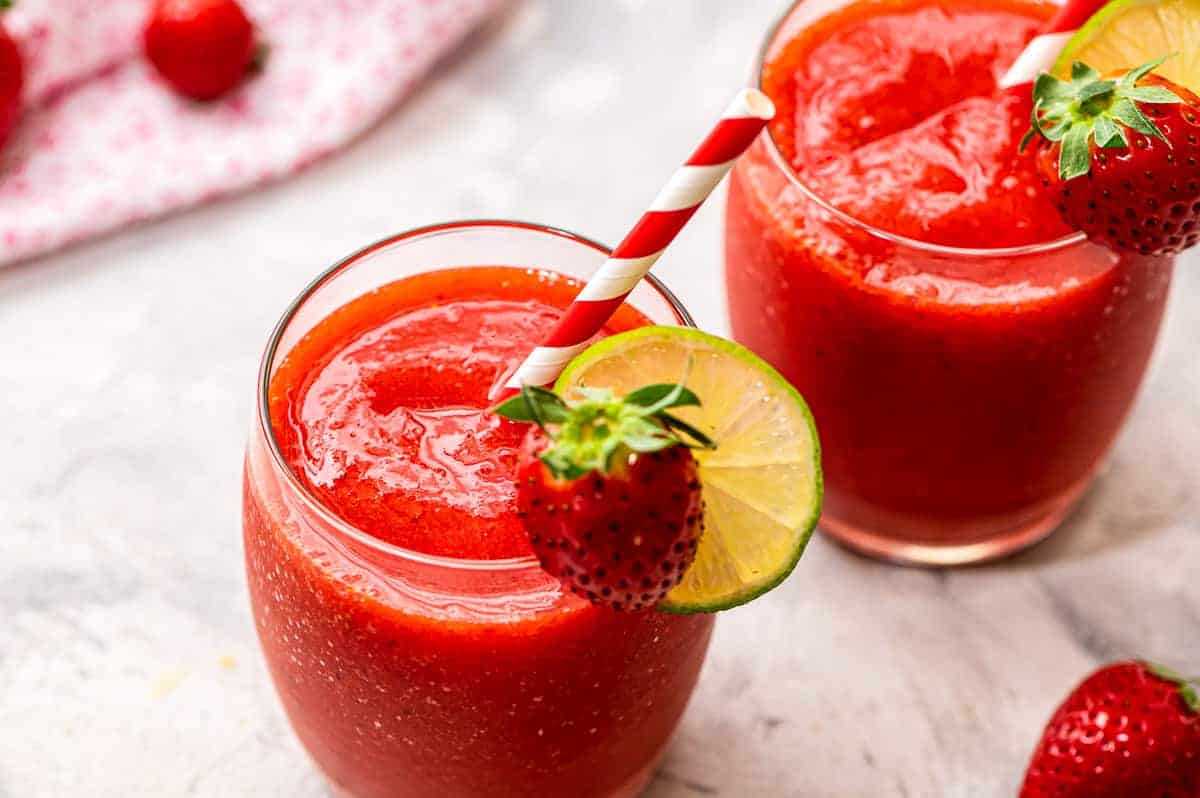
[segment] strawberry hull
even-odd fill
[[[278,694],[297,735],[340,795],[356,798],[521,798],[552,795],[631,798],[648,780],[692,693],[710,640],[712,616],[682,618],[653,612],[619,614],[572,596],[538,566],[515,518],[515,449],[525,428],[487,414],[487,390],[507,366],[515,366],[577,289],[578,285],[541,271],[487,267],[428,272],[371,291],[326,315],[278,362],[269,386],[270,426],[280,448],[275,456],[266,435],[254,434],[248,450],[244,497],[245,556],[257,632]],[[648,318],[626,307],[607,332],[642,326]]]
[[[897,36],[860,57],[890,59],[886,71],[895,87],[932,70],[922,53],[907,53],[904,29],[875,26],[873,39],[846,33],[886,10],[891,16],[920,16],[927,28],[943,21],[936,35],[923,31],[962,59],[944,79],[966,81],[960,93],[914,91],[910,128],[961,135],[974,129],[1004,132],[1004,147],[990,160],[984,144],[953,139],[904,143],[903,124],[893,107],[878,138],[843,123],[833,135],[812,124],[792,126],[788,116],[760,139],[732,173],[726,219],[725,258],[731,325],[736,338],[769,360],[807,397],[823,438],[826,484],[823,529],[860,551],[895,560],[948,565],[991,558],[1039,541],[1064,517],[1094,475],[1130,409],[1154,346],[1168,293],[1173,260],[1116,253],[1070,235],[1050,197],[1041,196],[1034,158],[1016,155],[1023,113],[1008,97],[990,103],[996,118],[962,127],[946,120],[978,119],[995,79],[1050,7],[988,1],[934,6],[916,1],[857,5],[797,33],[797,24],[785,23],[782,30],[807,49],[834,39],[877,42],[880,29]],[[808,76],[816,74],[805,50],[780,41],[770,47],[763,85],[774,97],[787,89],[801,95]],[[977,183],[951,178],[929,165],[935,162],[962,170],[977,162]],[[879,147],[904,144],[891,163],[879,155]],[[979,35],[982,16],[991,30],[990,38]]]

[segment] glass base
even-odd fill
[[[665,748],[652,758],[642,769],[637,772],[620,787],[605,798],[638,798],[650,783],[665,752]],[[330,784],[331,791],[335,798],[359,798],[352,793],[336,785]]]
[[[1092,478],[1090,474],[1053,499],[1011,514],[966,520],[917,518],[872,507],[856,500],[826,495],[825,509],[820,524],[821,532],[858,554],[903,565],[941,568],[983,563],[1012,555],[1044,540],[1056,530],[1087,490]]]

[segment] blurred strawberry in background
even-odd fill
[[[156,0],[144,32],[144,41],[146,56],[165,80],[180,94],[202,101],[215,99],[239,85],[250,70],[255,60],[256,48],[254,26],[236,0]]]
[[[4,26],[3,19],[0,17],[0,148],[4,145],[16,123],[20,110],[20,99],[24,80],[23,66],[18,48]],[[7,8],[12,4],[7,0],[0,0],[0,11]]]
[[[20,51],[23,71],[19,149],[10,145],[0,157],[0,267],[131,224],[279,180],[335,152],[390,113],[440,59],[504,4],[503,0],[356,0],[344,2],[281,0],[240,0],[240,4],[199,0],[16,0],[11,11],[0,16]],[[258,75],[254,58],[262,42],[270,45],[270,64]],[[174,99],[179,96],[226,99],[207,106]]]

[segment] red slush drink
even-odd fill
[[[1000,93],[996,82],[1056,7],[1051,4],[993,0],[876,0],[845,5],[800,2],[766,43],[759,80],[780,113],[732,174],[727,213],[725,266],[734,336],[770,361],[808,398],[825,444],[825,530],[860,551],[902,561],[946,565],[997,557],[1040,540],[1057,526],[1090,482],[1131,407],[1152,351],[1168,292],[1174,260],[1111,252],[1068,230],[1018,143],[1029,125],[1032,99]]]
[[[538,343],[580,286],[560,273],[513,266],[438,268],[484,262],[547,266],[585,275],[604,255],[597,247],[554,231],[486,222],[419,231],[366,250],[318,282],[286,316],[266,356],[260,426],[252,437],[247,461],[244,524],[247,569],[257,631],[282,704],[305,748],[341,793],[356,798],[531,798],[535,796],[634,796],[647,781],[693,690],[708,646],[713,617],[613,612],[568,595],[538,567],[515,513],[514,463],[524,428],[488,412],[488,392]],[[603,334],[656,323],[685,324],[688,318],[665,290],[648,283],[623,307]]]

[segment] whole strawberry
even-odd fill
[[[144,44],[146,56],[163,78],[178,92],[188,97],[202,101],[214,99],[236,87],[246,76],[255,60],[256,48],[253,25],[236,0],[156,0],[144,30]]]
[[[1197,798],[1200,794],[1200,696],[1197,685],[1164,668],[1139,662],[1123,662],[1104,666],[1079,685],[1053,715],[1033,755],[1019,798]]]
[[[1070,82],[1045,74],[1035,82],[1033,128],[1026,140],[1042,138],[1037,164],[1046,186],[1057,193],[1059,207],[1067,222],[1108,247],[1150,255],[1174,255],[1200,242],[1200,97],[1160,76],[1150,73],[1166,59],[1159,59],[1120,76],[1103,77],[1084,63],[1075,62]]]
[[[0,20],[0,148],[4,145],[16,124],[20,111],[20,103],[24,80],[23,63],[16,44]],[[7,0],[0,0],[0,9],[8,8],[10,4]]]
[[[703,510],[696,461],[679,433],[689,436],[694,445],[712,447],[709,438],[665,411],[672,407],[700,404],[696,396],[682,386],[651,385],[619,398],[606,389],[582,389],[580,401],[569,403],[545,389],[529,388],[496,409],[502,416],[536,423],[523,444],[518,467],[518,511],[541,566],[576,594],[620,612],[653,608],[677,585],[695,557],[703,526]]]

